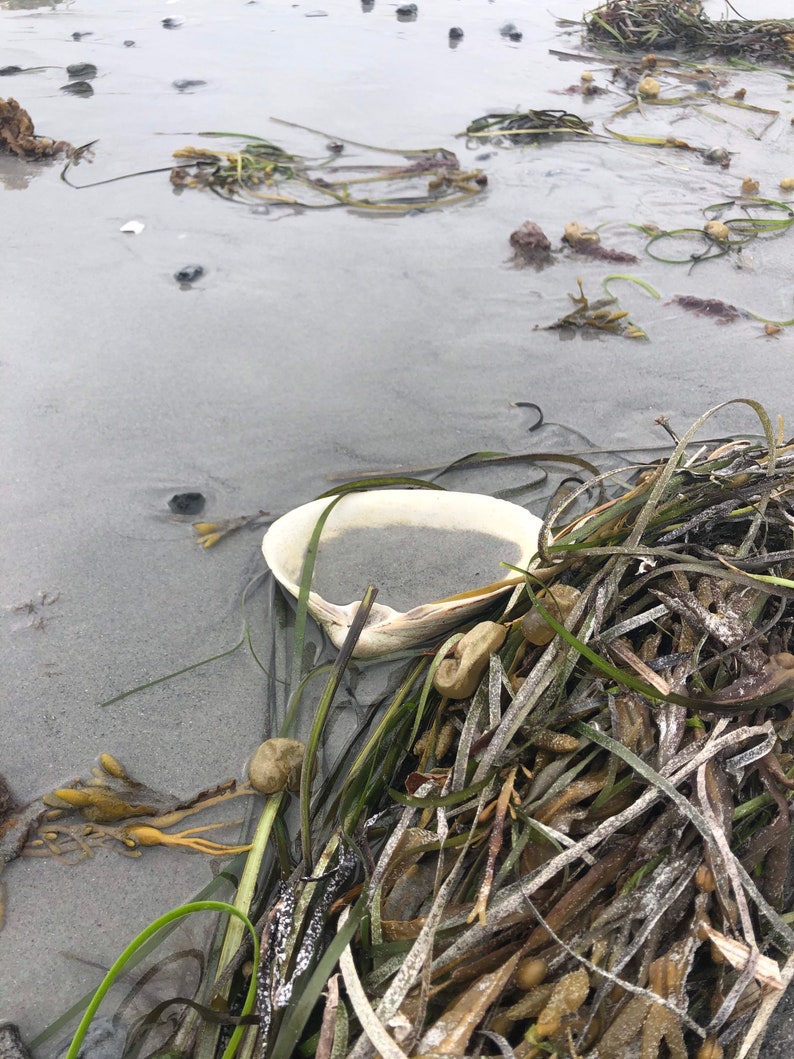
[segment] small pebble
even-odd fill
[[[133,40],[124,40],[122,45],[126,48],[134,47],[135,45],[135,41]]]
[[[501,36],[512,41],[517,42],[522,40],[523,32],[519,31],[515,24],[511,22],[507,22],[499,30]]]
[[[206,502],[204,495],[199,492],[185,492],[187,493],[176,494],[168,501],[168,505],[171,511],[177,514],[188,515],[192,515],[197,514],[203,510]]]
[[[22,68],[18,66],[11,65],[0,68],[0,76],[8,76],[17,74],[22,72]]]
[[[459,41],[464,38],[464,32],[462,28],[458,27],[451,27],[448,35],[450,40]]]
[[[168,17],[162,19],[161,22],[162,27],[168,29],[175,29],[180,28],[183,24],[184,20],[177,17]]]
[[[712,148],[705,152],[704,156],[704,161],[709,164],[717,164],[727,168],[730,162],[730,152],[725,148],[720,146]]]
[[[18,1026],[9,1021],[0,1023],[0,1059],[30,1059],[30,1052],[22,1040]]]
[[[204,268],[199,265],[195,265],[191,264],[183,267],[174,274],[174,278],[181,284],[185,285],[189,285],[195,282],[204,275]]]
[[[61,86],[61,90],[70,94],[82,96],[89,96],[93,95],[93,89],[90,83],[84,80],[73,81]]]
[[[396,15],[399,21],[415,21],[418,15],[418,8],[416,4],[411,3],[398,6],[396,10]]]
[[[336,155],[341,154],[344,150],[344,144],[340,142],[329,142],[327,145],[327,150],[331,153]]]
[[[67,66],[66,70],[68,75],[71,80],[89,80],[94,78],[97,73],[97,67],[91,63],[77,63]]]
[[[184,92],[188,90],[206,85],[207,82],[203,80],[185,79],[179,79],[172,82],[173,87],[177,89],[180,92]]]
[[[80,32],[76,31],[71,34],[72,40],[79,42],[84,38],[93,34],[91,31]]]

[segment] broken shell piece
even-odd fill
[[[504,625],[488,621],[478,624],[462,637],[455,645],[452,658],[445,659],[440,663],[433,679],[434,688],[442,695],[455,700],[467,699],[474,694],[488,667],[491,655],[501,647],[505,640],[507,631]]]
[[[759,181],[749,177],[745,177],[742,181],[741,188],[742,195],[752,196],[757,195],[760,187]]]
[[[542,593],[538,597],[546,610],[559,622],[564,624],[580,597],[580,591],[572,586],[557,584]],[[533,608],[522,618],[521,625],[522,633],[528,642],[537,646],[544,646],[551,642],[556,633],[537,609]]]
[[[309,612],[328,633],[335,647],[341,648],[368,583],[375,584],[380,593],[353,652],[358,657],[371,657],[420,644],[472,618],[518,582],[500,563],[505,562],[526,570],[535,555],[542,521],[516,504],[481,494],[425,489],[389,489],[345,494],[329,513],[320,538],[308,602]],[[273,523],[263,539],[262,551],[274,576],[288,592],[297,597],[305,556],[317,522],[337,497],[325,497],[295,509]]]

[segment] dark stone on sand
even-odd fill
[[[180,28],[183,24],[183,20],[180,18],[168,17],[162,19],[161,22],[162,27],[166,29],[175,29]]]
[[[72,39],[77,42],[81,41],[85,37],[92,35],[92,31],[88,31],[82,32],[76,31],[71,34]]]
[[[462,28],[458,27],[451,27],[448,35],[450,40],[458,41],[462,40],[464,36],[464,32]]]
[[[175,88],[180,92],[184,92],[198,87],[205,86],[207,82],[203,80],[191,79],[179,79],[172,82],[174,88]]]
[[[134,47],[135,45],[135,41],[133,40],[124,40],[122,45],[126,48]]]
[[[187,493],[176,494],[168,501],[168,505],[171,511],[176,514],[187,515],[195,515],[202,511],[206,502],[204,495],[198,492],[185,492]]]
[[[23,68],[16,66],[7,66],[0,68],[0,76],[9,76],[17,74],[23,72]]]
[[[418,8],[416,4],[411,3],[400,5],[396,10],[396,16],[399,21],[415,21],[418,15]]]
[[[31,1059],[30,1054],[22,1039],[18,1028],[13,1022],[0,1022],[0,1059]]]
[[[61,86],[61,91],[71,94],[81,96],[92,96],[94,90],[89,82],[84,80],[73,81]]]
[[[499,30],[501,36],[512,41],[517,42],[521,40],[523,36],[523,32],[519,31],[515,24],[511,22],[507,22]]]
[[[97,73],[97,68],[93,63],[81,63],[71,64],[66,68],[68,76],[72,80],[89,80],[94,78]]]
[[[192,264],[183,267],[174,274],[174,278],[181,284],[192,284],[204,275],[204,268],[199,265]]]

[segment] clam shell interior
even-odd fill
[[[342,644],[368,583],[374,583],[380,592],[353,654],[360,657],[370,657],[417,645],[469,619],[510,586],[497,585],[512,573],[500,565],[502,561],[526,568],[536,553],[541,520],[518,505],[481,494],[421,489],[388,489],[346,494],[333,508],[321,534],[309,598],[309,612],[326,630],[337,649]],[[319,499],[289,512],[271,525],[263,540],[263,553],[271,571],[284,588],[297,598],[306,551],[319,518],[335,497]]]

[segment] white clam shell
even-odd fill
[[[323,562],[333,544],[335,569],[341,564],[349,569],[348,578],[362,593],[373,576],[360,550],[362,531],[382,531],[382,547],[378,540],[379,595],[353,653],[359,657],[370,657],[414,646],[443,633],[474,616],[511,585],[498,584],[512,573],[500,565],[502,559],[520,567],[528,566],[536,552],[541,520],[516,504],[480,494],[424,489],[385,489],[345,494],[329,515],[320,538],[312,585],[322,581]],[[319,518],[335,497],[315,500],[285,514],[271,525],[264,537],[262,550],[271,571],[284,588],[297,598],[306,551]],[[418,585],[432,584],[441,546],[455,550],[454,581],[442,598],[428,601],[401,612],[387,604],[407,566]],[[308,603],[310,613],[327,632],[336,647],[341,647],[361,600],[333,603],[311,590]],[[476,557],[472,557],[471,541],[477,539]],[[406,547],[406,533],[410,534],[410,545]]]

